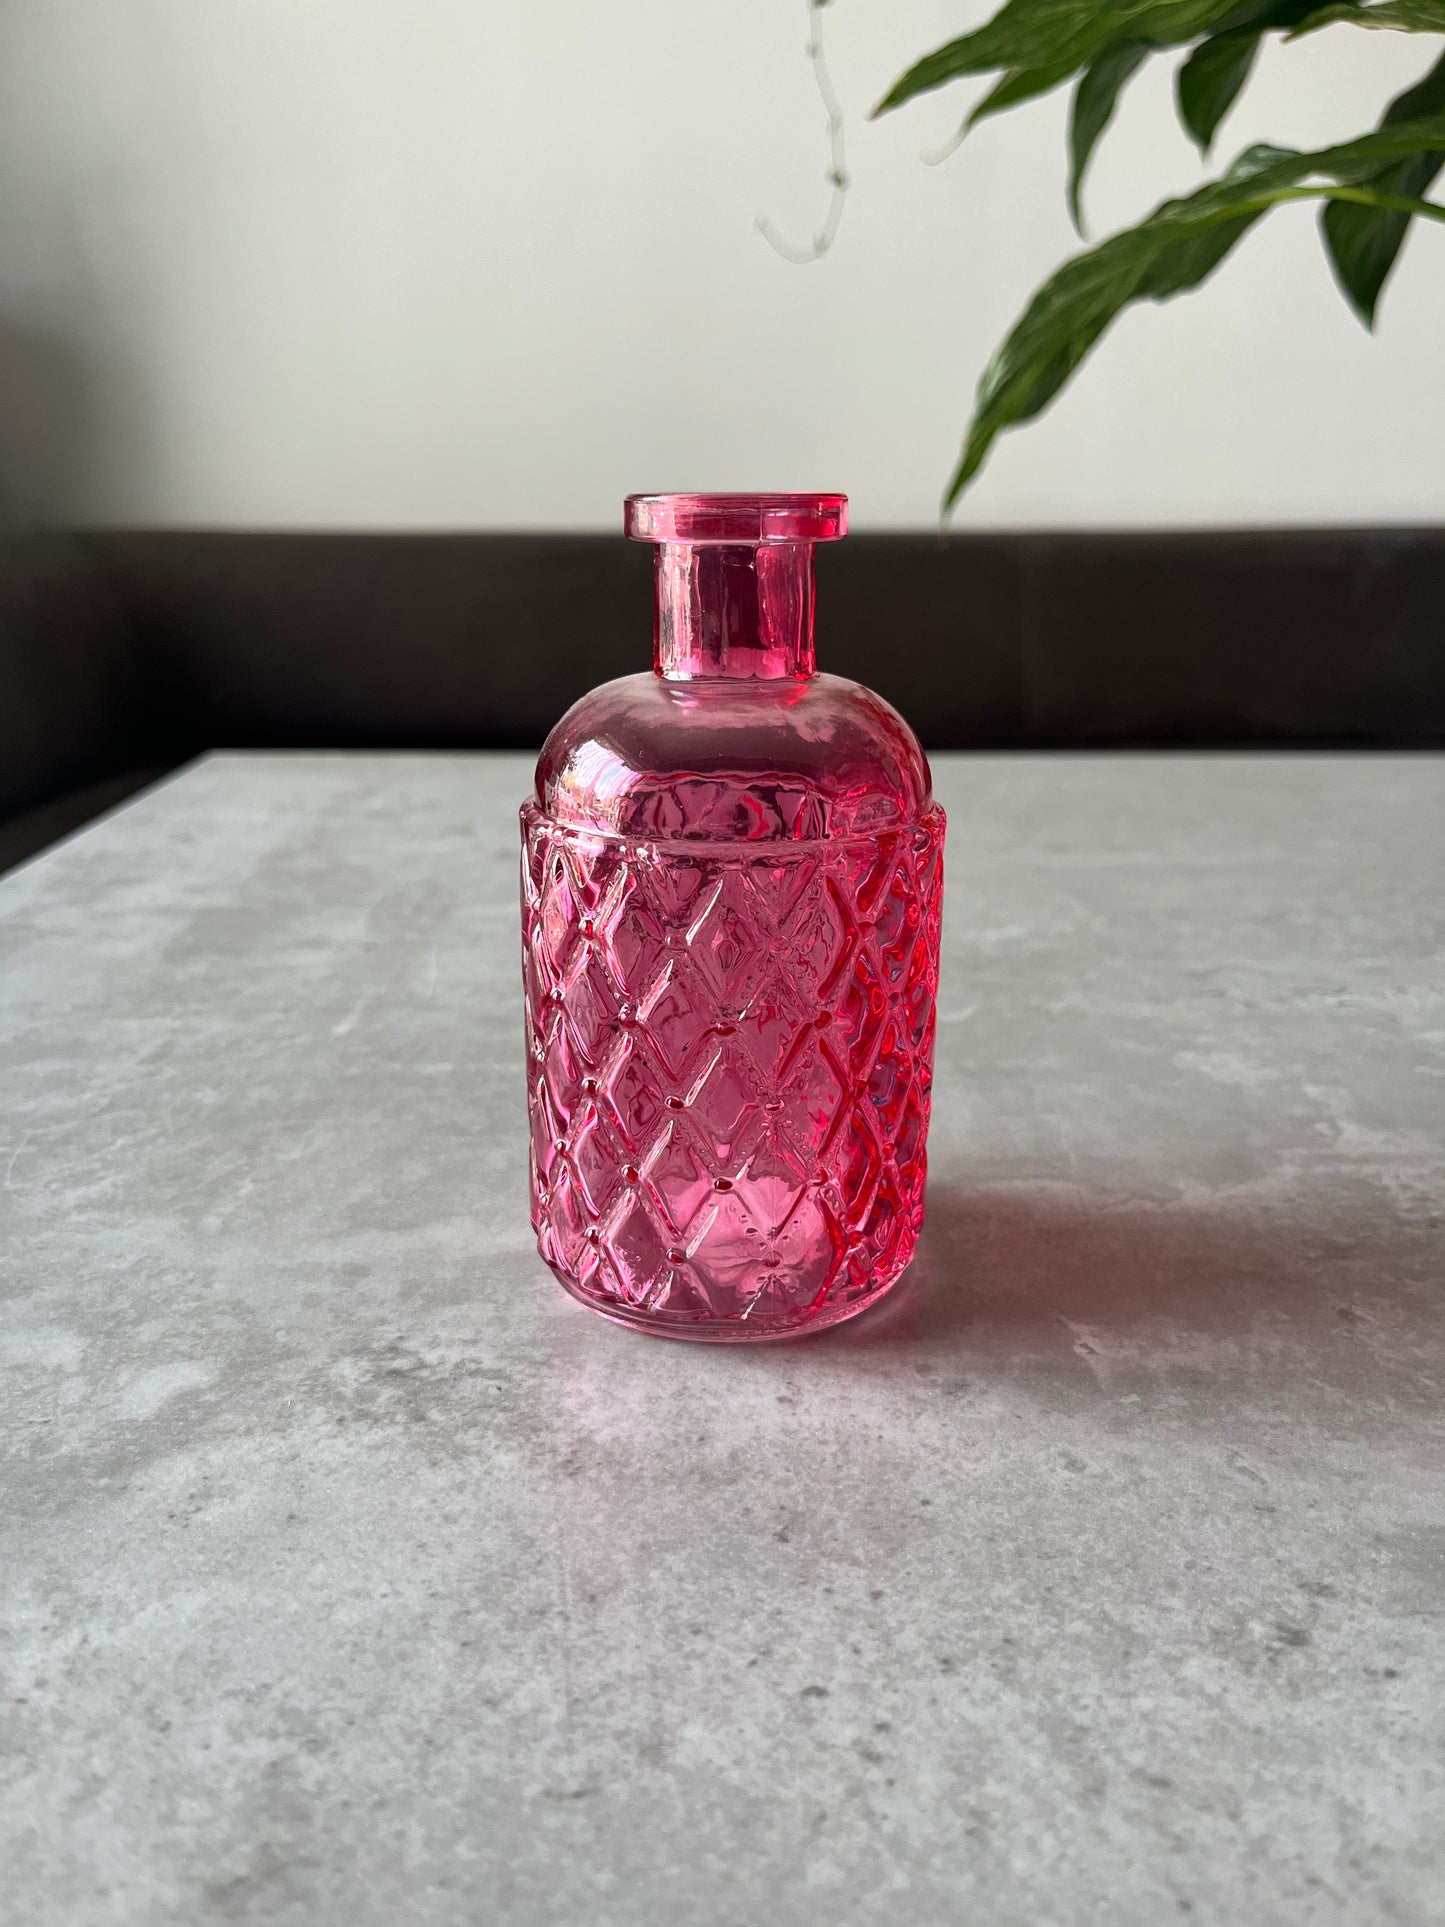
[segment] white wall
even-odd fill
[[[864,111],[910,58],[985,15],[971,0],[835,0],[825,17],[856,182],[834,253],[807,269],[780,261],[753,230],[760,212],[805,236],[825,207],[823,126],[805,59],[802,0],[0,0],[0,430],[12,504],[59,519],[244,525],[612,527],[629,488],[822,485],[849,489],[858,526],[931,525],[978,371],[1033,287],[1073,246],[1062,200],[1063,96],[983,127],[945,167],[919,161],[954,128],[970,96],[955,88],[872,125]],[[1445,509],[1445,229],[1416,227],[1372,341],[1335,294],[1307,207],[1272,215],[1201,295],[1125,318],[1049,417],[1005,441],[958,521],[978,525],[1436,519]],[[1222,160],[1256,137],[1314,146],[1371,125],[1386,97],[1423,70],[1439,43],[1337,28],[1295,48],[1274,47],[1220,142]],[[1090,210],[1104,232],[1200,177],[1172,115],[1164,68],[1137,81],[1096,168]]]

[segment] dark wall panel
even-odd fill
[[[931,747],[1215,744],[1395,744],[1445,741],[1445,530],[857,536],[818,552],[821,665],[872,682],[912,718]],[[220,743],[534,744],[574,697],[600,680],[646,666],[650,649],[650,553],[612,536],[356,536],[175,533],[89,537],[90,548],[168,684],[171,713],[196,746]]]
[[[85,789],[221,746],[534,747],[573,700],[599,681],[648,666],[651,634],[651,552],[609,535],[366,535],[161,532],[26,536],[0,543],[0,821]],[[821,665],[874,684],[911,718],[929,748],[1445,745],[1445,529],[857,536],[818,552]]]

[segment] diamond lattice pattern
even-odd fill
[[[878,1290],[910,1259],[922,1217],[941,903],[944,814],[935,807],[916,827],[822,844],[665,845],[560,829],[532,803],[523,808],[523,913],[533,1218],[543,1257],[591,1298],[659,1322],[789,1329]]]

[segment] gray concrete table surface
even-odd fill
[[[20,1923],[603,1923],[1408,1923],[1445,1920],[1445,1429],[1441,1419],[1445,1096],[1445,762],[1423,757],[942,757],[935,776],[952,821],[928,1227],[914,1270],[877,1314],[812,1341],[748,1351],[665,1344],[616,1330],[570,1303],[535,1257],[527,1224],[514,851],[522,756],[214,756],[0,883],[3,1558],[0,1918]]]

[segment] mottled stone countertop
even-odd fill
[[[942,757],[935,774],[952,822],[929,1224],[916,1267],[880,1312],[813,1341],[752,1351],[670,1345],[617,1331],[569,1302],[534,1255],[527,1226],[514,849],[521,756],[214,756],[0,883],[0,1438],[0,1890],[4,1927],[586,1923],[588,1927],[1144,1924],[1421,1923],[1445,1920],[1445,968],[1445,761],[1423,757]]]

